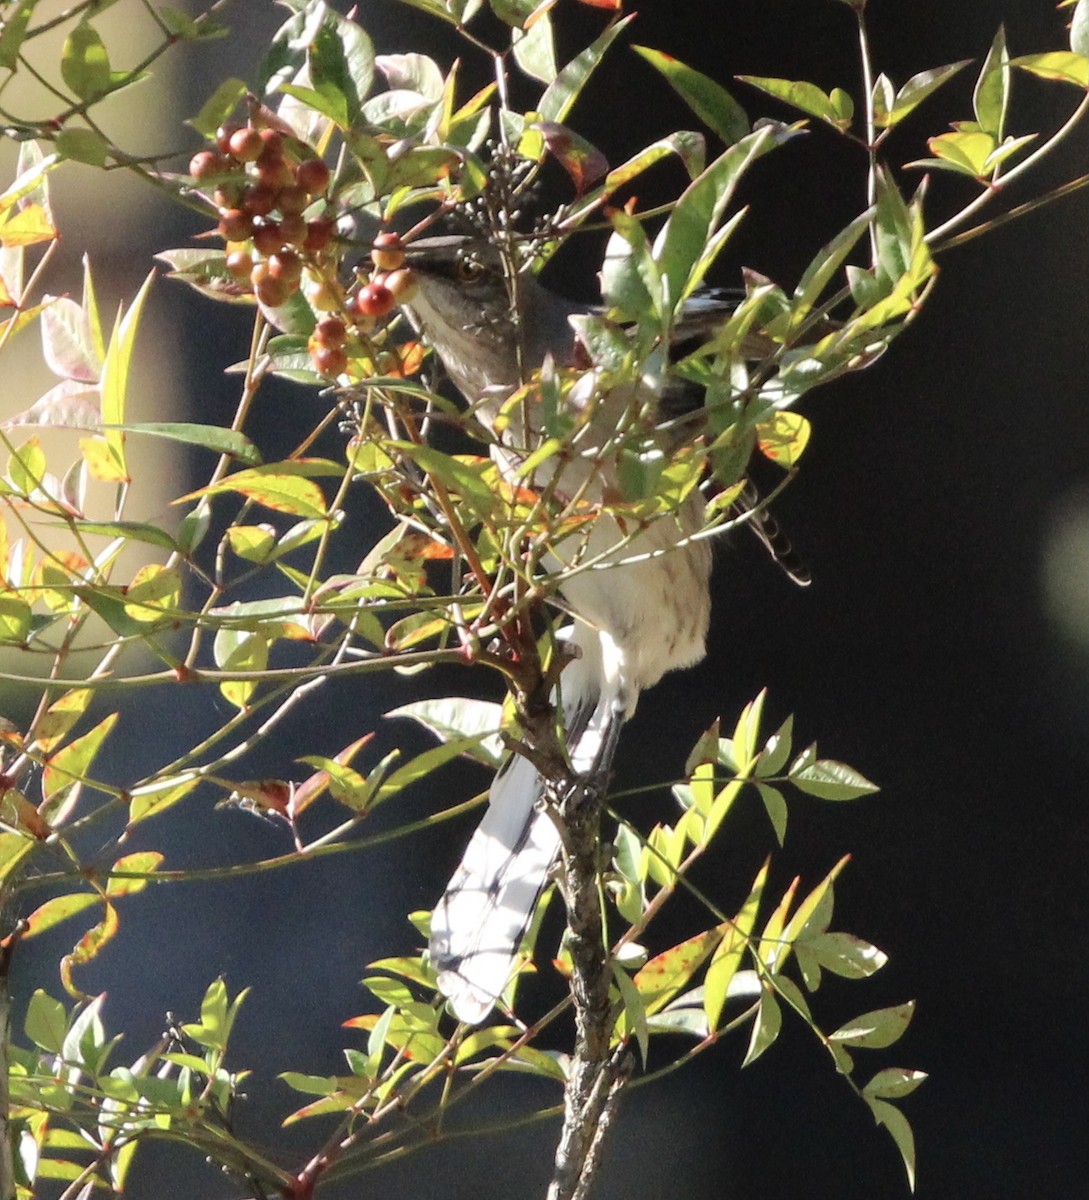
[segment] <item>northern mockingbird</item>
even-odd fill
[[[558,498],[577,496],[593,505],[605,504],[588,532],[549,549],[549,569],[570,565],[571,555],[596,564],[562,583],[563,606],[575,621],[562,635],[576,656],[561,676],[560,699],[572,767],[580,773],[606,769],[620,725],[634,713],[639,695],[671,670],[691,666],[704,657],[710,606],[711,553],[708,541],[691,539],[702,526],[703,499],[697,489],[676,509],[632,529],[606,506],[622,493],[617,480],[618,429],[633,428],[666,454],[675,453],[686,435],[657,428],[660,421],[701,404],[702,390],[668,375],[605,389],[589,371],[566,394],[573,427],[565,453],[546,460],[534,474],[535,485],[548,484]],[[418,286],[403,305],[483,424],[492,430],[504,404],[550,357],[558,367],[579,365],[580,351],[575,325],[590,310],[551,293],[527,273],[510,280],[497,248],[480,238],[454,236],[419,239],[405,247]],[[477,1024],[487,1016],[511,978],[517,953],[538,896],[560,849],[554,820],[539,805],[544,785],[529,760],[515,755],[493,781],[488,808],[432,916],[430,951],[441,989],[458,1019]],[[509,405],[492,453],[501,470],[510,476],[545,436],[542,417],[531,402]],[[694,305],[680,336],[705,341],[707,330],[726,320],[730,307],[715,301]],[[778,531],[754,521],[754,529],[776,554]]]

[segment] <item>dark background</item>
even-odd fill
[[[859,1068],[906,1064],[932,1076],[904,1105],[917,1132],[923,1200],[1054,1198],[1082,1194],[1088,1176],[1084,936],[1089,756],[1089,349],[1089,193],[1083,192],[944,256],[940,284],[924,315],[872,369],[809,396],[804,407],[816,430],[799,479],[776,508],[816,579],[808,591],[793,590],[744,538],[721,554],[715,576],[715,614],[707,661],[647,693],[620,746],[618,786],[671,778],[697,734],[720,712],[729,720],[765,685],[770,726],[794,711],[799,735],[881,783],[881,795],[850,805],[793,800],[787,844],[774,870],[780,889],[797,872],[811,885],[846,851],[854,861],[837,886],[837,925],[873,940],[892,958],[872,982],[822,989],[814,1008],[826,1029],[863,1010],[917,997],[918,1013],[904,1041]],[[357,983],[366,961],[415,946],[402,913],[433,904],[470,828],[465,827],[237,885],[150,890],[84,986],[109,989],[108,1022],[128,1031],[132,1054],[158,1034],[166,1009],[191,1017],[207,980],[223,971],[233,990],[252,985],[235,1044],[235,1063],[259,1070],[243,1119],[275,1145],[276,1070],[338,1071],[341,1021],[368,1005]],[[738,1072],[743,1043],[727,1039],[690,1069],[626,1097],[597,1195],[754,1200],[891,1197],[907,1194],[896,1153],[808,1035],[790,1022],[778,1044],[753,1068]],[[663,49],[724,81],[739,73],[804,78],[858,92],[852,15],[845,5],[801,0],[642,4],[631,40]],[[791,285],[818,247],[863,206],[860,153],[819,129],[759,165],[744,198],[754,206],[715,280],[730,284],[744,265]],[[1061,46],[1063,18],[1047,0],[921,0],[872,8],[875,60],[899,85],[917,70],[983,53],[1003,19],[1015,54]],[[334,1194],[494,1198],[544,1194],[555,1129],[542,1128],[428,1150]],[[614,161],[691,120],[646,64],[618,48],[572,122]],[[462,671],[411,681],[360,682],[325,694],[321,708],[247,763],[248,774],[285,773],[296,753],[332,753],[412,693],[467,691],[476,681]],[[245,321],[165,286],[157,294],[184,342],[194,327],[190,420],[226,419],[238,387],[218,371],[245,354]],[[227,862],[279,850],[279,838],[253,820],[211,812],[206,801],[171,816],[168,864]],[[772,838],[765,817],[749,799],[698,880],[726,898],[741,894]],[[224,714],[188,692],[142,697],[139,714],[154,762],[178,739],[214,727]],[[233,42],[220,44],[181,107],[193,112],[219,74],[242,73],[280,17],[263,3],[236,4]],[[384,51],[419,48],[447,63],[457,51],[428,18],[386,1],[365,6],[360,18]],[[135,1170],[130,1196],[230,1195],[229,1188],[192,1159],[152,1153]],[[269,391],[259,436],[267,459],[291,447],[317,410],[296,388]],[[921,138],[970,113],[971,67],[924,109],[894,149],[901,159],[923,155]],[[1016,133],[1073,106],[1075,90],[1017,77]],[[50,971],[67,932],[35,948],[18,964],[17,992],[56,984]],[[488,1123],[541,1097],[529,1084],[501,1082],[468,1119]],[[1017,197],[1086,170],[1085,129]],[[594,293],[590,254],[560,261],[551,285],[586,297]],[[574,51],[598,25],[599,15],[559,0]],[[951,177],[932,180],[931,213],[951,212],[971,191]],[[154,249],[197,228],[168,215],[140,233]],[[666,789],[631,802],[642,826],[671,816]],[[484,784],[469,768],[449,774],[445,803]],[[751,115],[788,115],[771,101],[734,85]],[[367,545],[379,512],[362,497],[353,516]],[[698,915],[681,905],[673,931],[684,937]]]

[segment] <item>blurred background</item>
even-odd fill
[[[920,1067],[932,1076],[904,1105],[919,1138],[919,1196],[927,1200],[1057,1198],[1080,1194],[1089,1175],[1084,929],[1089,838],[1089,190],[948,253],[928,310],[873,368],[809,396],[804,409],[816,428],[800,477],[776,511],[815,576],[812,588],[796,591],[742,538],[718,555],[713,630],[706,662],[647,693],[620,746],[617,787],[671,779],[698,735],[718,713],[730,720],[765,685],[769,728],[794,711],[798,736],[878,781],[881,794],[848,806],[793,799],[787,843],[775,866],[780,891],[795,873],[811,886],[847,851],[854,859],[838,885],[836,926],[873,940],[892,960],[872,982],[822,989],[814,1009],[826,1029],[863,1010],[917,998],[919,1011],[905,1039],[871,1064]],[[108,990],[106,1017],[133,1055],[159,1035],[168,1009],[191,1020],[207,981],[223,972],[232,991],[252,986],[234,1042],[234,1063],[258,1071],[240,1121],[284,1149],[313,1135],[276,1127],[291,1098],[271,1077],[288,1068],[321,1075],[341,1070],[342,1021],[372,1004],[357,984],[367,961],[417,946],[403,913],[433,904],[470,830],[465,826],[235,884],[148,889],[124,923],[123,934],[80,980],[89,991]],[[792,1024],[760,1063],[740,1073],[744,1044],[727,1039],[690,1069],[626,1096],[597,1194],[604,1200],[644,1196],[868,1200],[907,1194],[896,1153],[811,1039]],[[805,79],[858,92],[854,23],[847,5],[806,0],[694,0],[678,5],[645,2],[629,40],[662,49],[727,83],[737,73]],[[753,206],[714,281],[733,285],[744,265],[791,286],[817,248],[862,207],[860,151],[817,129],[759,165],[743,198]],[[230,420],[239,385],[221,371],[247,354],[249,317],[165,282],[154,288],[137,367],[137,419]],[[66,248],[50,290],[78,289],[78,252],[90,248],[109,303],[134,294],[155,251],[186,243],[203,223],[128,180],[72,165],[59,174],[54,198]],[[1062,46],[1064,17],[1049,0],[921,0],[872,8],[875,61],[899,85],[918,70],[984,54],[1001,20],[1015,55]],[[121,99],[109,131],[133,151],[177,149],[179,167],[197,144],[180,127],[226,74],[250,77],[284,11],[261,0],[238,0],[225,11],[232,38],[178,54],[153,104]],[[537,1125],[520,1133],[434,1147],[328,1194],[494,1198],[544,1194],[556,1128]],[[411,680],[365,680],[325,691],[320,706],[246,761],[244,775],[284,774],[297,754],[335,752],[407,698],[487,687],[470,672],[446,671]],[[649,66],[621,46],[591,88],[571,122],[613,161],[692,120]],[[214,865],[278,852],[279,833],[203,798],[173,811],[148,837],[168,849],[167,866]],[[224,720],[227,708],[192,690],[143,694],[105,770],[128,778]],[[742,895],[772,837],[757,801],[748,800],[697,881],[725,897]],[[421,50],[445,65],[464,52],[427,16],[389,0],[364,0],[357,15],[382,51]],[[136,1161],[132,1198],[236,1195],[192,1155],[156,1149]],[[254,433],[267,460],[294,447],[325,403],[299,387],[272,384],[263,394]],[[924,156],[920,137],[970,113],[971,67],[909,122],[901,158]],[[1049,127],[1076,102],[1074,90],[1016,77],[1015,131]],[[54,963],[73,938],[64,927],[27,946],[16,962],[17,1005],[40,985],[59,995]],[[542,1099],[534,1084],[499,1080],[464,1123],[491,1124]],[[121,0],[100,24],[116,61],[138,60],[141,5]],[[1085,129],[1014,197],[1020,200],[1087,169]],[[563,256],[547,279],[558,291],[593,296],[592,254]],[[600,13],[559,0],[565,59],[594,35]],[[177,453],[162,460],[163,493],[139,501],[153,515],[187,484],[194,465]],[[28,364],[8,377],[3,414],[25,408],[46,386]],[[354,497],[359,543],[342,551],[349,570],[382,526],[377,504]],[[628,810],[642,827],[672,816],[667,789],[633,798]],[[443,805],[486,785],[486,776],[467,766],[444,774]],[[932,180],[931,212],[950,212],[972,192],[953,177]],[[771,100],[730,84],[751,115],[787,116]],[[403,722],[381,726],[381,745],[424,743]],[[672,932],[685,937],[698,913],[679,904]],[[11,694],[0,710],[15,721],[33,697]],[[465,58],[466,91],[488,65]],[[553,985],[543,978],[529,1003],[546,1006]],[[409,802],[422,814],[437,803],[426,793]]]

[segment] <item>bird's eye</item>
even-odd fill
[[[477,257],[466,256],[457,258],[456,268],[459,281],[466,283],[473,283],[482,278],[486,271],[484,264]]]

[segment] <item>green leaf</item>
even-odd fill
[[[91,907],[101,903],[100,897],[94,893],[73,893],[52,898],[41,905],[27,917],[25,929],[22,936],[28,938],[45,931]]]
[[[17,65],[19,55],[30,19],[39,0],[20,0],[9,5],[0,28],[0,68],[14,71]]]
[[[752,162],[778,144],[772,127],[764,127],[729,148],[698,177],[683,193],[654,242],[654,256],[659,264],[666,288],[666,296],[657,302],[665,304],[663,312],[670,316],[698,283],[696,269],[708,241],[716,231],[742,177]]]
[[[157,526],[136,522],[124,521],[112,522],[74,521],[73,525],[82,535],[97,535],[153,545],[174,552],[180,549],[179,544],[167,533]]]
[[[910,1124],[905,1116],[896,1108],[886,1101],[863,1095],[878,1125],[884,1126],[889,1132],[901,1155],[905,1168],[910,1189],[914,1192],[916,1177],[916,1162],[914,1136]]]
[[[270,509],[304,517],[324,517],[328,515],[325,499],[320,487],[309,478],[305,463],[298,461],[270,464],[241,471],[228,476],[216,484],[190,494],[182,499],[191,499],[204,495],[212,495],[235,492]],[[312,473],[329,474],[327,470]]]
[[[915,1005],[912,1000],[903,1004],[866,1013],[848,1022],[828,1036],[831,1041],[858,1048],[873,1049],[883,1049],[895,1043],[905,1032],[914,1012]]]
[[[803,274],[794,292],[791,323],[792,327],[800,326],[818,303],[825,290],[853,251],[862,235],[868,230],[875,215],[875,209],[869,209],[858,216],[845,227],[815,255]]]
[[[844,932],[826,932],[806,940],[806,946],[815,956],[820,965],[835,974],[845,978],[857,979],[866,978],[874,974],[888,962],[888,956],[875,946],[865,940]]]
[[[634,50],[657,70],[699,118],[727,145],[733,145],[750,133],[751,127],[744,109],[719,83],[667,54],[644,46],[632,46]]]
[[[249,87],[243,79],[231,77],[220,84],[201,108],[198,114],[187,122],[197,131],[209,139],[213,136],[219,126],[227,122],[237,106],[245,98]]]
[[[525,30],[512,29],[512,47],[514,59],[524,73],[548,86],[554,82],[558,75],[551,16],[547,11],[543,11]]]
[[[144,434],[184,443],[234,457],[240,461],[256,466],[262,463],[261,455],[250,439],[241,432],[217,426],[183,422],[142,422],[123,424],[111,427],[125,432]]]
[[[226,985],[221,976],[210,985],[202,1000],[200,1022],[182,1025],[183,1031],[201,1045],[221,1052],[225,1050],[238,1012],[248,993],[248,988],[239,993],[233,1001],[229,1001]]]
[[[756,1017],[752,1029],[748,1048],[741,1066],[745,1067],[756,1061],[777,1039],[782,1025],[782,1016],[780,1007],[773,991],[765,989],[762,993]]]
[[[490,767],[498,767],[505,756],[505,750],[501,739],[498,735],[503,726],[503,710],[500,704],[467,697],[441,697],[411,703],[387,712],[385,718],[405,717],[413,719],[435,734],[441,741],[448,742],[456,739],[468,742],[470,756]]]
[[[130,794],[129,816],[128,821],[130,827],[150,817],[159,815],[179,802],[199,785],[200,779],[197,775],[180,781],[175,777],[155,781],[150,784],[134,788]]]
[[[99,168],[105,165],[111,144],[98,131],[73,126],[62,129],[53,142],[58,154],[65,160],[80,162]]]
[[[453,740],[432,748],[415,757],[386,778],[379,790],[377,800],[382,802],[416,781],[430,774],[446,763],[462,755],[473,757],[481,742],[492,735],[483,734]]]
[[[110,87],[112,75],[108,54],[100,36],[86,18],[75,26],[64,43],[61,59],[61,74],[65,83],[80,100],[88,100],[104,92]]]
[[[622,1000],[622,1013],[614,1035],[622,1038],[630,1036],[635,1038],[643,1064],[646,1065],[649,1049],[648,1013],[643,997],[629,974],[620,965],[613,963],[613,976]]]
[[[898,92],[883,119],[876,122],[881,127],[893,127],[915,110],[920,104],[967,65],[972,60],[963,60],[958,62],[926,70],[911,77]]]
[[[786,802],[780,790],[766,783],[757,783],[756,786],[780,846],[784,845],[786,833],[788,816]]]
[[[1073,51],[1081,55],[1089,55],[1089,0],[1078,0],[1071,23],[1070,44]]]
[[[608,26],[600,36],[563,67],[546,89],[537,104],[537,111],[545,121],[563,122],[573,107],[588,79],[600,63],[611,44],[633,19],[632,14]]]
[[[894,1067],[884,1069],[876,1073],[863,1088],[863,1093],[868,1096],[891,1099],[901,1098],[911,1093],[927,1078],[927,1074],[921,1070]]]
[[[19,645],[25,644],[31,627],[32,617],[32,610],[30,605],[18,595],[7,591],[0,591],[0,643],[9,643]]]
[[[101,412],[103,424],[106,428],[105,436],[112,458],[123,474],[127,475],[123,433],[115,427],[123,425],[129,376],[138,325],[155,273],[151,271],[130,306],[114,327],[103,363],[101,378]]]
[[[1011,72],[1004,26],[1000,26],[996,34],[976,82],[973,97],[974,112],[980,128],[999,142],[1003,139],[1007,112],[1010,98]]]
[[[212,646],[216,663],[224,672],[261,673],[268,665],[269,641],[263,633],[244,629],[222,628],[217,633]],[[257,687],[257,681],[252,679],[223,681],[219,684],[220,692],[228,702],[240,710],[245,710]]]
[[[42,790],[46,799],[51,800],[59,790],[79,781],[86,779],[91,765],[105,740],[117,722],[120,714],[114,713],[106,717],[85,734],[69,743],[48,757],[43,771]]]
[[[724,927],[716,926],[672,947],[653,958],[634,975],[633,982],[640,995],[644,998],[647,1015],[660,1010],[684,987],[722,939]]]
[[[838,801],[854,799],[878,791],[878,787],[852,768],[835,760],[819,760],[797,771],[792,766],[789,777],[792,783],[805,793],[822,799]]]
[[[789,80],[776,78],[740,75],[739,79],[752,85],[809,115],[824,121],[843,132],[849,129],[853,118],[854,107],[850,96],[841,89],[836,88],[829,94],[810,82]]]
[[[154,873],[162,862],[164,857],[159,851],[141,851],[122,856],[114,862],[107,884],[107,895],[114,897],[139,893],[145,889],[149,880],[126,876],[149,875]]]
[[[764,863],[755,880],[748,897],[732,923],[728,922],[721,925],[722,939],[716,948],[705,977],[703,1006],[709,1029],[718,1029],[729,991],[730,985],[740,965],[754,928],[770,865],[769,861]]]
[[[1011,65],[1048,80],[1070,83],[1082,88],[1089,88],[1089,58],[1086,54],[1062,51],[1057,51],[1017,57],[1011,60]]]
[[[68,1019],[66,1010],[62,1002],[51,997],[41,989],[36,989],[29,1002],[24,1024],[24,1029],[27,1036],[35,1045],[52,1054],[60,1054],[68,1028]]]

